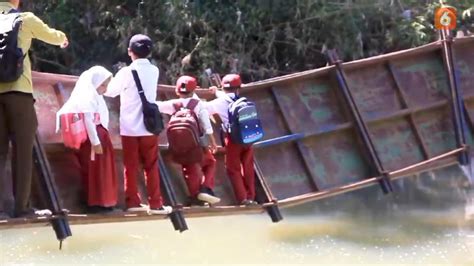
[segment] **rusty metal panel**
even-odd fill
[[[372,124],[370,127],[370,131],[374,141],[374,144],[383,164],[387,170],[394,170],[419,162],[423,160],[422,148],[419,144],[409,123],[405,117],[397,119],[391,119]]]
[[[326,78],[321,79],[309,79],[296,82],[279,85],[274,87],[281,101],[283,111],[287,113],[289,126],[294,133],[313,133],[316,129],[323,130],[327,130],[346,122],[347,120],[341,110],[334,85]]]
[[[362,68],[353,70],[346,72],[348,80],[347,81],[349,85],[355,101],[364,119],[374,119],[378,117],[386,116],[403,108],[396,92],[393,80],[384,64],[378,64]]]
[[[284,112],[291,133],[319,134],[318,136],[308,137],[302,141],[300,154],[292,143],[284,146],[288,148],[268,148],[263,151],[257,152],[257,158],[265,173],[270,170],[273,175],[266,175],[268,181],[277,198],[285,198],[305,193],[313,192],[311,176],[313,176],[319,189],[348,183],[355,180],[360,179],[368,175],[368,170],[357,147],[355,136],[349,131],[332,135],[330,133],[319,135],[326,131],[330,132],[341,125],[347,124],[347,120],[342,112],[333,83],[327,76],[320,79],[303,79],[293,83],[284,83],[274,87],[275,93],[280,100],[281,110],[274,110],[273,113]],[[304,159],[308,162],[310,174],[306,171],[303,163]],[[276,149],[280,152],[269,152],[270,149]],[[277,159],[279,164],[270,164]],[[277,102],[272,102],[272,106],[278,106]],[[278,159],[271,156],[278,153]],[[279,185],[286,182],[286,186]],[[287,187],[289,182],[292,187]],[[275,175],[275,169],[279,174]]]
[[[269,185],[274,195],[279,199],[286,198],[306,193],[313,192],[312,185],[304,167],[302,160],[300,160],[296,149],[294,143],[289,143],[276,146],[267,147],[256,150],[256,158]]]
[[[376,149],[386,170],[394,170],[423,161],[423,144],[417,138],[416,134],[430,146],[428,153],[437,155],[454,148],[452,141],[437,143],[441,140],[454,140],[449,109],[443,108],[442,116],[415,115],[415,111],[425,109],[430,104],[446,101],[448,94],[447,81],[439,52],[430,50],[429,52],[394,62],[394,66],[407,99],[405,107],[392,76],[384,61],[377,64],[366,64],[363,69],[352,68],[348,75],[348,83],[363,117],[370,123],[369,130]],[[324,189],[362,179],[370,175],[369,169],[358,146],[354,132],[345,130],[352,128],[341,107],[344,103],[333,88],[333,81],[329,74],[310,79],[301,79],[292,83],[284,82],[274,85],[274,90],[280,100],[281,110],[286,113],[289,129],[293,133],[304,133],[310,136],[302,141],[302,154],[310,166],[310,171],[319,189]],[[307,176],[300,179],[307,181],[311,177],[301,169],[297,176]],[[436,128],[443,128],[440,135],[432,134],[429,130]],[[329,135],[322,134],[326,128]],[[269,176],[269,182],[273,183],[273,178]],[[294,157],[300,156],[295,150]],[[335,173],[330,176],[325,173]],[[408,116],[415,116],[409,120]],[[347,158],[346,162],[340,158]]]
[[[409,106],[414,107],[423,106],[427,104],[442,100],[449,99],[449,92],[448,81],[439,50],[434,52],[425,53],[402,60],[392,61],[394,66],[398,69],[399,80],[406,93]]]
[[[303,150],[308,159],[312,167],[311,170],[316,178],[318,186],[320,190],[347,184],[351,182],[360,180],[371,175],[367,163],[364,158],[364,156],[358,148],[355,138],[355,134],[352,130],[346,130],[331,134],[324,134],[319,136],[308,138],[303,141]]]
[[[467,43],[462,44],[458,44],[454,41],[453,49],[454,51],[455,69],[459,79],[459,85],[465,100],[464,101],[466,109],[467,114],[466,119],[468,122],[469,128],[469,132],[470,133],[466,134],[467,142],[472,145],[473,144],[474,124],[474,97],[467,98],[466,96],[474,96],[474,81],[473,77],[474,69],[474,52],[472,48],[473,44]]]
[[[396,76],[393,76],[384,62],[380,64],[374,64],[358,69],[353,69],[347,73],[348,81],[352,93],[359,109],[366,122],[376,121],[368,125],[370,135],[378,155],[385,170],[394,170],[423,160],[422,147],[415,135],[415,128],[411,126],[408,117],[411,112],[401,115],[400,111],[407,108],[401,98],[403,91],[397,92],[403,88],[397,88],[395,81]]]
[[[473,44],[472,43],[468,43],[460,45],[456,45],[456,41],[453,47],[454,52],[454,56],[456,71],[460,82],[459,84],[464,95],[474,95],[474,79],[472,78],[474,74],[474,52],[472,48]]]
[[[293,83],[284,83],[274,87],[275,92],[280,100],[281,110],[274,110],[275,113],[281,111],[286,113],[288,125],[292,133],[304,133],[308,135],[317,134],[317,136],[308,137],[301,142],[301,155],[297,152],[296,145],[285,145],[286,148],[268,148],[257,152],[257,158],[265,174],[269,171],[273,175],[266,175],[268,182],[277,198],[285,198],[313,191],[311,178],[305,170],[302,155],[310,167],[311,174],[314,178],[319,189],[328,188],[332,186],[346,184],[368,176],[369,171],[362,155],[358,149],[354,133],[350,129],[344,132],[333,133],[332,130],[343,125],[347,125],[347,120],[342,112],[334,86],[328,76],[318,79],[303,79]],[[279,106],[274,101],[271,106]],[[287,182],[287,186],[281,186],[283,182]],[[276,159],[279,164],[272,164]],[[279,152],[269,152],[275,149]],[[273,157],[276,153],[278,158]]]
[[[430,153],[434,155],[438,155],[448,151],[456,148],[456,145],[452,120],[451,113],[447,105],[444,107],[431,110],[428,112],[424,112],[417,114],[416,119],[425,142],[426,142]]]
[[[39,134],[43,143],[57,143],[61,141],[61,136],[55,133],[56,113],[61,107],[59,103],[55,93],[53,87],[48,84],[41,84],[42,86],[35,84],[34,92],[34,96],[36,100],[35,107],[36,109],[39,127],[38,128]]]
[[[466,119],[468,122],[469,128],[468,126],[469,132],[469,134],[466,134],[467,139],[468,143],[472,145],[473,143],[474,133],[474,99],[472,100],[466,100],[464,101],[466,109]]]

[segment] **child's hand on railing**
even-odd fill
[[[209,91],[211,91],[213,95],[215,95],[218,89],[216,86],[211,86],[210,88],[209,86]]]

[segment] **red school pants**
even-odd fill
[[[216,168],[216,160],[215,158],[209,149],[204,149],[203,159],[201,164],[182,165],[182,170],[189,193],[190,197],[195,197],[199,194],[199,190],[201,186],[207,187],[213,190],[214,188],[214,183]]]
[[[158,167],[158,158],[159,154],[158,143],[158,136],[153,135],[151,136],[121,136],[122,140],[124,168],[124,183],[127,208],[135,207],[139,207],[141,203],[141,198],[138,190],[137,179],[139,172],[139,167],[142,163],[145,176],[147,193],[148,197],[148,201],[150,208],[160,208],[163,204],[160,189],[160,179]]]
[[[226,134],[225,139],[225,143],[226,153],[225,158],[226,170],[232,184],[236,198],[239,203],[246,199],[251,200],[255,200],[255,183],[254,160],[254,156],[253,147],[250,145],[242,145],[232,142],[230,135]]]

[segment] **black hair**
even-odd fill
[[[151,53],[151,47],[147,47],[139,48],[131,47],[130,50],[139,58],[147,58]]]

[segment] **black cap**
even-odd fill
[[[138,57],[143,58],[147,57],[151,52],[151,51],[153,44],[152,40],[147,36],[142,34],[139,34],[135,35],[131,38],[129,43],[129,47],[133,53],[135,53]]]

